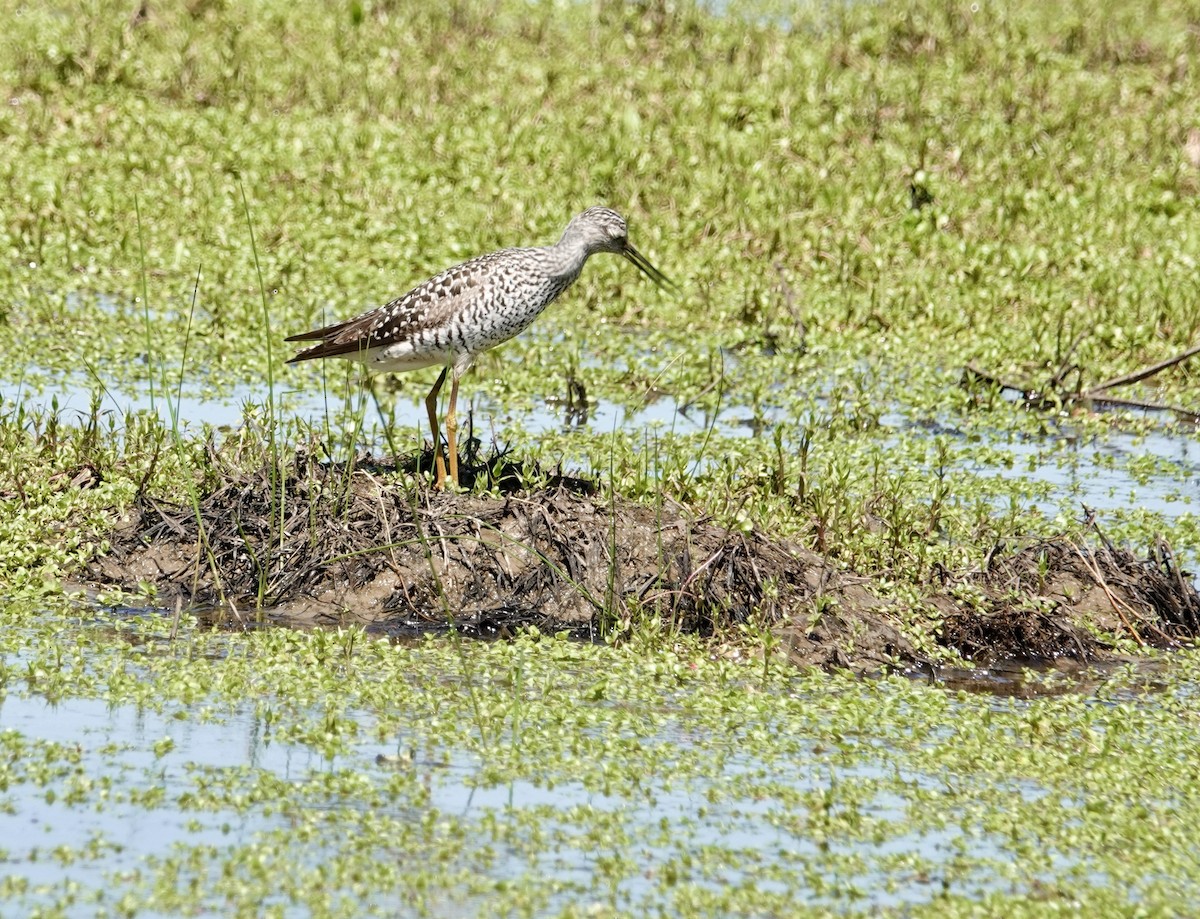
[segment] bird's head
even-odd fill
[[[564,238],[574,237],[581,243],[588,255],[603,252],[619,253],[660,286],[672,287],[676,286],[629,243],[626,221],[620,214],[608,207],[596,206],[585,211],[573,218],[564,234]]]
[[[608,207],[599,206],[588,209],[572,219],[567,232],[577,234],[582,240],[586,248],[592,253],[605,252],[621,253],[628,243],[628,234],[626,221],[620,214]]]

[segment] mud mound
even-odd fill
[[[191,504],[143,498],[111,539],[112,551],[91,566],[93,580],[130,589],[140,582],[153,583],[166,604],[234,613],[262,607],[270,621],[301,626],[359,623],[397,637],[450,629],[483,637],[501,637],[527,625],[594,638],[630,627],[639,616],[657,616],[675,629],[733,638],[743,622],[775,630],[797,663],[867,670],[922,661],[899,627],[902,611],[880,597],[870,578],[855,576],[804,547],[751,531],[732,531],[666,499],[657,507],[597,497],[593,482],[558,475],[531,492],[519,490],[524,470],[495,460],[476,469],[500,494],[446,494],[410,484],[423,458],[408,458],[405,469],[362,460],[349,469],[297,454],[287,467],[247,472],[225,467],[216,486],[199,500],[198,515]],[[995,551],[981,571],[946,576],[927,601],[936,640],[974,660],[1095,657],[1106,647],[1096,634],[1128,635],[1159,644],[1193,637],[1200,622],[1200,599],[1166,552],[1144,561],[1106,544],[1098,551],[1059,540],[1011,553]]]
[[[1010,553],[997,547],[981,569],[954,580],[957,587],[969,583],[977,592],[974,602],[955,604],[940,596],[934,604],[944,612],[941,641],[970,659],[980,661],[1029,657],[1031,648],[1040,659],[1066,657],[1085,661],[1102,653],[1106,646],[1100,635],[1125,636],[1144,646],[1169,647],[1193,640],[1200,632],[1200,597],[1166,545],[1161,543],[1150,558],[1140,558],[1097,535],[1096,545],[1085,545],[1062,539],[1047,541]]]
[[[454,628],[476,636],[502,636],[525,624],[592,637],[628,625],[632,617],[655,614],[680,630],[712,635],[753,619],[764,624],[787,624],[787,642],[798,660],[828,665],[878,665],[911,655],[911,647],[882,616],[883,603],[823,558],[800,547],[770,540],[758,532],[732,532],[665,500],[659,507],[597,499],[590,483],[565,477],[551,478],[546,488],[502,496],[441,493],[405,484],[381,463],[359,463],[354,469],[320,464],[302,455],[280,473],[224,471],[222,484],[201,499],[198,518],[191,505],[145,498],[111,540],[113,548],[90,572],[97,581],[131,587],[143,580],[157,585],[160,599],[194,608],[267,607],[270,619],[293,625],[361,623],[400,637]],[[822,617],[812,614],[819,596],[831,611]],[[516,481],[510,469],[496,481]]]

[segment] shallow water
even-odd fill
[[[1048,518],[1079,516],[1085,507],[1098,513],[1101,523],[1121,523],[1150,517],[1168,524],[1200,512],[1200,440],[1188,429],[1161,428],[1134,433],[1113,428],[1098,436],[1069,420],[1053,420],[1039,436],[979,427],[973,418],[931,417],[898,409],[881,415],[874,435],[885,450],[905,440],[949,441],[957,470],[977,479],[1011,483],[1017,501]],[[664,396],[634,407],[593,399],[584,418],[551,398],[523,412],[496,405],[485,394],[464,392],[460,423],[486,444],[506,442],[506,433],[518,430],[531,437],[558,431],[597,435],[644,430],[721,438],[743,438],[782,423],[785,450],[795,450],[794,438],[804,432],[792,409],[777,407],[754,412],[727,396],[716,416]],[[187,390],[180,396],[141,386],[128,390],[104,390],[101,410],[121,419],[128,410],[155,410],[169,426],[175,412],[183,430],[198,433],[207,425],[227,433],[251,419],[263,421],[267,413],[265,388],[238,387],[224,397]],[[277,418],[323,433],[351,432],[357,429],[353,414],[361,411],[366,429],[361,447],[387,452],[376,406],[358,390],[347,405],[333,382],[329,391],[280,389],[274,398]],[[428,439],[424,402],[425,381],[401,375],[402,390],[382,396],[398,451],[413,449]],[[0,405],[50,408],[53,401],[64,418],[88,416],[95,385],[82,379],[37,391],[0,381]],[[569,438],[554,457],[568,466],[589,466],[585,450],[573,451]],[[1200,567],[1200,544],[1174,546],[1186,567]],[[1001,510],[1011,500],[1004,488],[991,485],[992,501]]]
[[[1070,694],[1091,694],[1108,685],[1115,674],[1122,674],[1123,688],[1112,695],[1128,701],[1159,690],[1163,687],[1161,675],[1167,668],[1165,661],[1154,659],[1137,659],[1126,662],[1095,662],[1084,664],[1068,659],[1053,661],[1037,660],[1004,660],[973,668],[944,666],[921,672],[913,670],[905,675],[951,691],[963,691],[1005,699],[1031,700]]]
[[[718,869],[696,868],[694,882],[714,890],[743,888],[794,896],[836,912],[852,901],[860,908],[918,905],[949,892],[973,898],[1004,885],[986,866],[1007,857],[1002,836],[966,835],[960,827],[905,831],[909,802],[894,790],[842,801],[837,789],[861,784],[935,789],[942,779],[894,764],[881,748],[875,756],[868,740],[852,765],[827,761],[816,743],[804,744],[784,758],[725,750],[723,771],[710,777],[673,780],[669,773],[647,776],[640,789],[607,794],[561,777],[553,784],[518,780],[493,785],[481,778],[483,764],[464,750],[450,749],[401,767],[419,772],[427,797],[395,799],[390,816],[410,820],[414,808],[437,813],[474,847],[494,847],[496,856],[480,867],[496,881],[516,882],[533,872],[540,884],[559,882],[572,888],[606,890],[601,860],[616,854],[591,839],[589,824],[608,825],[618,849],[635,851],[639,869],[601,897],[630,908],[655,902],[660,874],[677,870],[692,852],[720,853]],[[27,912],[71,900],[62,914],[82,917],[127,895],[138,896],[165,856],[184,859],[193,851],[218,870],[223,861],[235,862],[267,834],[289,832],[290,816],[264,807],[197,808],[186,805],[188,793],[215,776],[244,773],[247,790],[264,774],[298,785],[347,769],[385,784],[398,745],[361,741],[350,754],[328,761],[303,745],[276,741],[250,701],[205,717],[173,705],[160,712],[93,699],[71,699],[53,704],[36,695],[8,694],[0,705],[0,730],[45,744],[62,744],[79,755],[62,773],[48,775],[31,766],[3,791],[0,830],[5,856],[0,875],[23,877],[27,892],[10,900],[7,907]],[[800,797],[827,795],[833,809],[850,809],[884,829],[876,842],[814,836],[811,815],[800,815],[765,794],[777,785]],[[713,741],[682,719],[643,743],[689,753]],[[348,841],[333,833],[307,841],[302,859],[315,865],[336,857]],[[517,842],[532,815],[542,835],[558,841],[550,850]],[[352,826],[356,804],[317,797],[310,806],[337,811]],[[922,870],[896,874],[889,861],[900,853],[921,859]],[[1015,793],[1029,801],[1047,793],[1034,782],[1023,782]],[[268,901],[291,915],[305,915],[305,910],[283,897]],[[376,717],[359,710],[363,736],[370,736]],[[573,901],[570,893],[549,899],[551,912]],[[150,788],[162,790],[150,805],[138,801]],[[173,745],[163,753],[153,749],[167,737]],[[200,895],[197,908],[220,908]],[[930,872],[954,879],[932,884]],[[451,901],[459,895],[452,887],[442,892]]]
[[[10,812],[0,818],[9,873],[17,866],[31,884],[52,886],[68,877],[86,887],[103,890],[109,877],[132,870],[147,857],[165,852],[177,844],[220,846],[247,840],[262,824],[223,814],[198,814],[170,808],[145,808],[121,799],[133,791],[172,786],[183,762],[221,768],[250,767],[270,770],[286,778],[321,766],[318,758],[303,750],[264,744],[261,727],[244,712],[235,712],[220,723],[200,723],[126,705],[111,706],[101,699],[74,699],[52,704],[41,698],[8,695],[0,705],[0,729],[50,743],[63,744],[80,752],[74,775],[83,782],[110,784],[114,804],[100,808],[73,805],[65,793],[50,801],[47,791],[57,785],[31,780],[10,787],[4,797]],[[69,869],[36,853],[85,846],[91,840],[103,840],[104,858],[74,862]],[[169,736],[175,743],[174,752],[158,757],[153,744]]]

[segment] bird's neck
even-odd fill
[[[577,278],[591,253],[580,238],[567,234],[557,244],[543,248],[547,272],[554,277],[566,280],[569,283]]]

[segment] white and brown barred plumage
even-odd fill
[[[445,480],[436,415],[436,399],[449,369],[453,371],[451,396],[446,422],[451,480],[458,484],[455,412],[459,380],[479,354],[519,334],[578,277],[589,256],[603,251],[622,255],[661,286],[672,283],[628,242],[626,220],[608,207],[592,207],[571,220],[558,243],[551,246],[502,249],[449,268],[388,303],[349,320],[288,338],[287,341],[314,341],[318,343],[298,352],[288,363],[320,358],[339,357],[359,361],[372,371],[406,371],[441,365],[445,367],[426,400],[434,441],[438,487]]]

